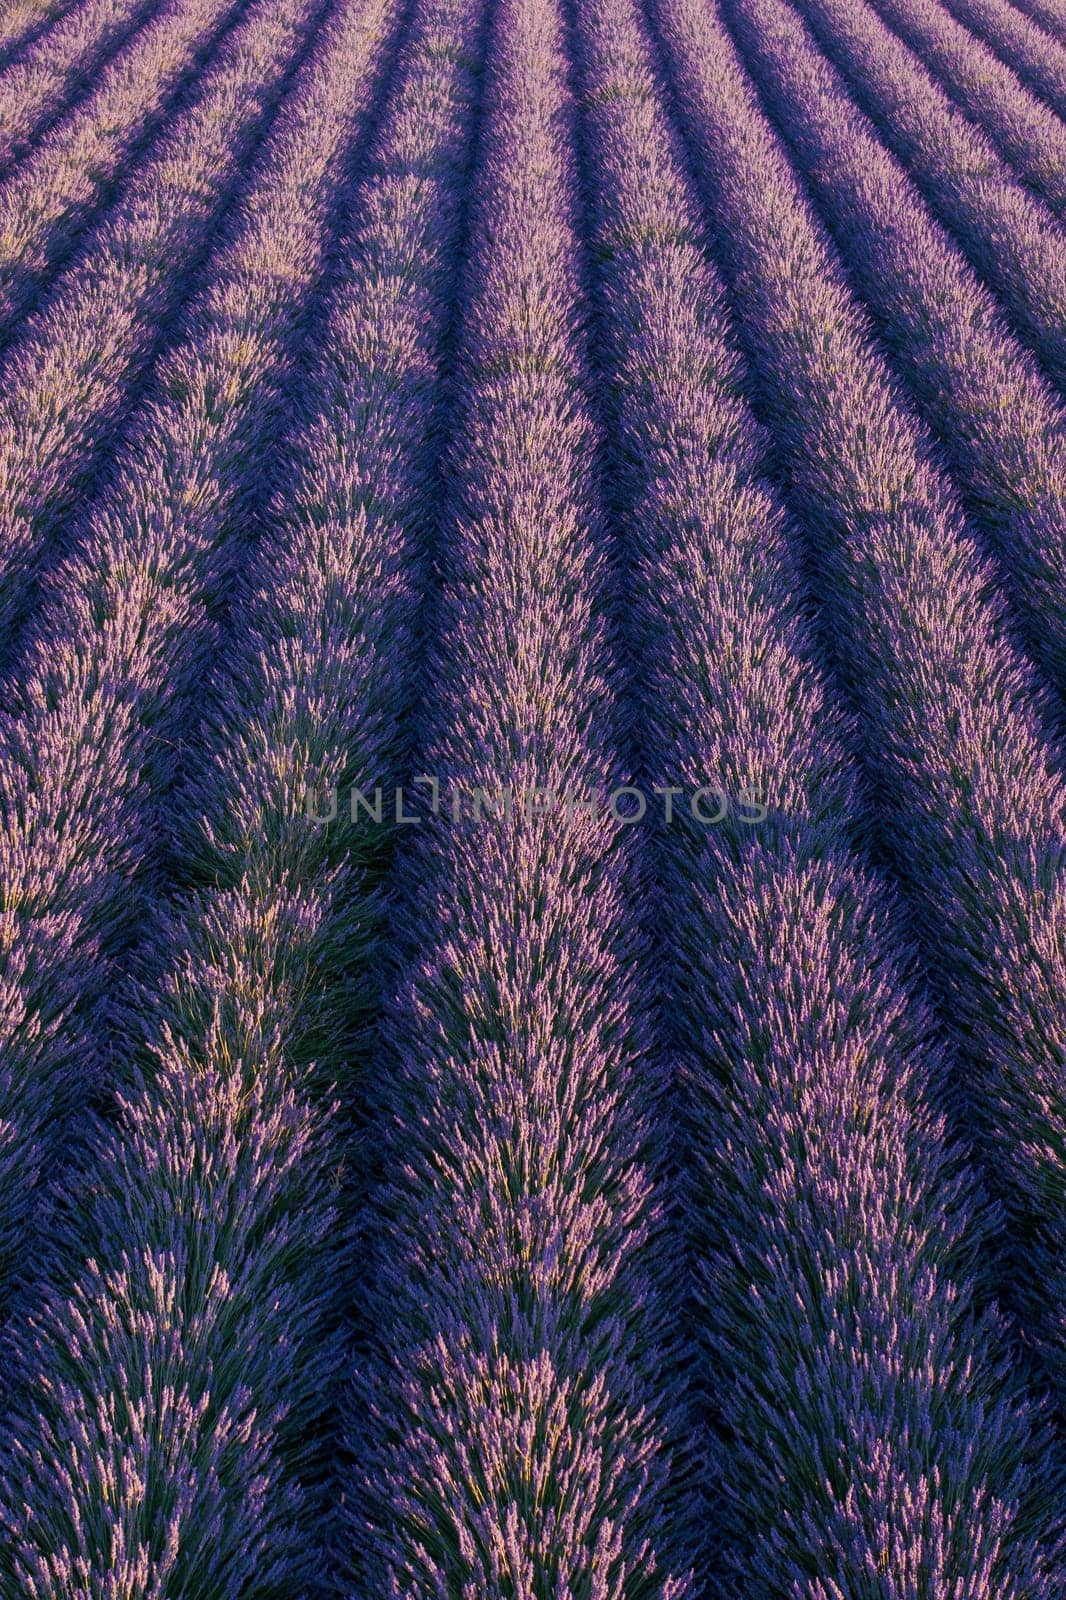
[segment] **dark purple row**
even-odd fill
[[[188,1600],[301,1600],[324,1591],[333,1566],[324,1477],[342,1374],[340,1322],[354,1248],[341,1209],[352,1122],[353,1056],[362,1015],[381,837],[318,828],[304,812],[306,789],[396,764],[409,688],[413,550],[425,511],[443,303],[456,236],[457,183],[470,123],[477,7],[419,5],[324,324],[323,346],[286,440],[287,478],[257,551],[248,547],[226,655],[209,687],[193,765],[173,798],[186,895],[158,911],[146,987],[129,992],[118,1117],[92,1131],[76,1201],[65,1213],[64,1264],[45,1303],[15,1339],[15,1406],[8,1419],[0,1509],[9,1577],[40,1597],[104,1592],[180,1594]],[[151,611],[161,650],[185,666],[169,595],[191,610],[212,564],[240,549],[239,500],[230,501],[225,530],[213,519],[211,480],[245,482],[295,288],[313,271],[323,208],[397,10],[357,0],[341,7],[291,109],[274,184],[256,192],[236,315],[234,273],[223,274],[183,367],[196,386],[204,479],[178,478],[203,514],[198,586],[179,565]],[[168,365],[174,417],[187,415],[178,359]]]
[[[1015,1267],[1012,1291],[1060,1393],[1066,1392],[1066,1332],[1062,1320],[1066,1234],[1066,989],[1066,799],[1056,760],[1047,747],[1033,677],[1015,651],[995,586],[929,447],[870,338],[866,320],[741,67],[717,9],[670,0],[661,7],[671,64],[748,349],[817,582],[826,640],[848,701],[871,784],[880,841],[907,893],[928,971],[954,1031],[959,1088],[992,1185],[1007,1205]]]
[[[1060,554],[1066,534],[1066,415],[1029,356],[1011,339],[997,306],[911,188],[905,171],[880,145],[792,8],[778,0],[732,0],[723,8],[788,140],[793,162],[810,187],[853,280],[874,313],[896,361],[930,419],[980,526],[988,533],[1031,650],[1058,689],[1066,695],[1066,579]],[[836,0],[806,0],[808,10],[836,5]]]
[[[0,729],[0,790],[5,826],[1,857],[11,913],[2,1015],[4,1118],[13,1136],[0,1216],[0,1308],[6,1309],[15,1276],[40,1266],[22,1248],[26,1227],[102,1068],[98,1007],[116,981],[116,964],[143,914],[141,876],[153,849],[153,829],[172,825],[173,799],[159,817],[160,792],[173,787],[186,754],[176,743],[177,709],[191,693],[211,653],[211,612],[252,544],[247,528],[270,446],[280,427],[279,389],[305,299],[321,270],[325,223],[344,170],[338,162],[364,103],[384,29],[384,7],[354,8],[346,29],[327,28],[298,80],[244,203],[232,243],[218,256],[216,280],[192,309],[184,339],[159,368],[157,398],[143,408],[108,489],[92,511],[79,552],[47,582],[17,687]]]
[[[1026,85],[976,34],[956,20],[940,0],[873,0],[876,11],[907,44],[967,118],[976,123],[1017,174],[1044,199],[1060,221],[1066,220],[1066,125]],[[930,106],[934,128],[942,129],[945,117],[958,121],[917,73],[917,81],[926,91],[922,98]],[[984,15],[998,0],[973,0],[975,18]],[[959,146],[965,151],[971,142],[964,137]]]
[[[111,56],[121,51],[120,60],[128,53],[121,49],[155,13],[160,0],[90,0],[70,13],[0,75],[0,173],[31,147],[84,92],[93,74],[106,70]]]
[[[196,2],[167,6],[142,30],[128,50],[103,73],[93,92],[63,124],[42,141],[0,187],[0,348],[12,342],[19,324],[72,253],[89,221],[120,178],[130,185],[145,144],[160,133],[166,150],[166,120],[182,91],[195,93],[196,75],[240,15],[240,7]]]
[[[1013,0],[1014,5],[1029,21],[1034,23],[1051,35],[1057,42],[1066,45],[1066,15],[1056,0]]]
[[[369,1345],[352,1397],[352,1463],[344,1482],[353,1556],[348,1592],[369,1595],[677,1596],[689,1592],[668,1483],[673,1374],[663,1366],[669,1322],[652,1283],[652,1257],[664,1248],[662,1200],[656,1186],[649,1110],[663,1071],[651,1053],[636,959],[625,826],[582,807],[591,789],[614,778],[612,644],[604,619],[607,560],[591,465],[598,441],[588,411],[574,217],[576,190],[564,33],[554,0],[501,0],[493,25],[459,355],[431,666],[418,768],[448,791],[483,789],[481,814],[444,803],[409,829],[395,908],[398,976],[386,1016],[369,1138],[377,1175],[368,1226],[373,1272],[361,1318]]]
[[[1066,116],[1066,48],[1023,15],[1007,0],[943,0],[947,10],[989,45],[1005,63],[1062,118]]]
[[[34,318],[4,364],[0,386],[0,628],[7,650],[34,597],[34,583],[43,565],[69,550],[68,526],[76,497],[91,487],[86,481],[97,447],[121,423],[126,396],[151,359],[161,325],[180,303],[183,270],[188,258],[209,241],[221,198],[240,178],[243,164],[250,162],[284,81],[310,43],[323,10],[294,0],[262,0],[230,35],[196,92],[95,237],[90,251],[62,277],[44,309]]]
[[[893,33],[865,0],[849,6],[842,0],[802,0],[799,9],[857,105],[872,121],[885,145],[893,152],[935,216],[943,222],[982,279],[996,292],[1008,318],[1036,353],[1053,382],[1066,390],[1066,236],[1054,213],[1000,157],[994,141],[960,113],[913,52]],[[855,122],[861,126],[864,118],[853,111]]]
[[[766,480],[767,446],[741,396],[749,381],[737,353],[634,0],[591,0],[574,8],[587,114],[602,336],[618,421],[614,480],[622,506],[649,762],[660,786],[711,783],[759,798],[765,820],[694,829],[680,807],[658,841],[662,890],[657,922],[666,1003],[677,1045],[684,1121],[674,1142],[692,1270],[689,1310],[700,1360],[685,1383],[703,1426],[707,1593],[770,1599],[784,1595],[1034,1595],[1059,1578],[1039,1478],[1049,1470],[1048,1445],[1009,1368],[1002,1330],[978,1311],[986,1219],[937,1112],[945,1066],[887,895],[853,846],[859,807],[843,723],[818,677],[795,535]]]
[[[0,64],[6,65],[24,56],[51,28],[56,27],[85,0],[20,0],[15,0],[7,8],[0,29]]]

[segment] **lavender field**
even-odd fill
[[[1066,1600],[1066,0],[0,0],[0,1600]]]

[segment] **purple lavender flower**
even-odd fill
[[[1066,779],[1056,741],[1066,683],[1064,406],[1066,22],[1039,0],[559,0],[13,0],[0,25],[0,1585],[31,1600],[364,1600],[679,1600],[690,1593],[777,1600],[1066,1600],[1062,1449],[1047,1416],[1066,1401]],[[483,796],[481,806],[424,805],[402,822],[311,818],[307,798],[405,783]],[[742,802],[711,827],[681,806],[629,822],[579,797],[620,787],[677,797],[715,783]]]
[[[894,358],[932,421],[970,504],[997,555],[1032,652],[1059,690],[1066,693],[1066,589],[1059,552],[1066,529],[1066,417],[1030,358],[1009,337],[998,308],[908,186],[906,175],[874,138],[794,13],[774,0],[755,0],[729,12],[787,133],[796,167],[809,179],[831,233],[890,345]]]
[[[15,1273],[27,1266],[17,1242],[69,1137],[70,1122],[91,1097],[104,1066],[107,1025],[100,1008],[145,917],[145,898],[165,821],[159,810],[163,790],[175,788],[175,759],[188,739],[188,704],[216,640],[211,618],[253,544],[248,528],[266,461],[282,427],[282,382],[295,349],[301,315],[322,271],[329,212],[345,179],[342,157],[355,120],[366,105],[386,34],[384,5],[347,11],[321,35],[275,128],[229,244],[216,256],[214,280],[191,309],[184,340],[160,366],[156,396],[142,410],[110,484],[92,511],[79,554],[52,576],[7,718],[0,722],[0,795],[5,827],[0,852],[6,896],[5,997],[1,1023],[4,1117],[22,1131],[27,1171],[4,1189],[6,1247],[0,1253],[0,1308],[6,1310]]]
[[[676,1596],[686,1592],[684,1538],[673,1517],[669,1479],[674,1381],[664,1366],[666,1314],[649,1269],[664,1232],[648,1113],[661,1076],[649,1047],[630,905],[632,883],[622,824],[563,807],[480,822],[444,813],[417,834],[400,873],[397,989],[386,1021],[372,1135],[381,1175],[367,1228],[374,1265],[366,1316],[370,1350],[352,1397],[352,1464],[346,1475],[352,1591],[359,1594]],[[588,412],[580,335],[571,118],[561,19],[551,0],[504,0],[495,17],[486,88],[440,564],[441,584],[421,761],[465,787],[582,790],[612,768],[611,643],[602,612],[606,580],[602,527],[588,465],[597,443]]]
[[[1023,82],[1061,117],[1066,117],[1066,49],[1023,15],[1007,0],[944,0],[946,9],[989,45],[1018,75]]]
[[[80,0],[16,0],[6,8],[0,26],[0,68],[6,68],[11,62],[20,60],[28,54],[36,43],[52,28],[57,26],[78,4]]]
[[[1017,10],[1052,36],[1059,43],[1066,45],[1066,21],[1050,0],[1013,0]]]
[[[352,1114],[352,1071],[377,912],[380,841],[354,853],[345,834],[308,826],[301,791],[342,767],[358,775],[398,759],[411,687],[403,669],[416,599],[418,525],[426,509],[445,296],[454,257],[458,203],[455,175],[470,135],[478,6],[418,6],[366,184],[360,192],[304,401],[285,442],[289,474],[234,606],[241,623],[214,678],[199,738],[207,757],[175,799],[186,893],[156,910],[157,932],[141,985],[126,994],[120,1100],[113,1124],[92,1127],[74,1202],[63,1210],[62,1257],[43,1302],[14,1334],[15,1366],[0,1499],[7,1576],[37,1597],[150,1592],[266,1600],[320,1593],[327,1579],[323,1445],[342,1360],[340,1324],[354,1247],[341,1209]],[[300,282],[337,166],[336,156],[397,14],[392,7],[342,6],[294,104],[275,184],[261,191],[249,225],[244,334],[251,348],[259,297],[268,290],[282,302],[259,331],[258,372],[293,288],[255,275],[276,245]],[[228,477],[237,441],[224,406],[201,416]],[[204,378],[243,372],[216,355]]]
[[[207,237],[221,193],[251,155],[278,82],[312,36],[319,13],[296,0],[259,4],[229,37],[189,107],[182,112],[93,241],[91,250],[62,276],[48,302],[7,355],[0,384],[0,629],[8,636],[33,602],[33,583],[46,556],[53,558],[102,436],[119,425],[125,394],[150,362],[163,319],[175,306],[181,279],[174,269]],[[13,308],[0,283],[0,319]]]
[[[0,173],[29,149],[63,114],[91,73],[105,70],[112,55],[127,56],[122,49],[151,17],[156,8],[155,0],[91,0],[90,4],[77,8],[0,75]]]
[[[976,122],[1014,171],[1039,193],[1061,222],[1066,218],[1066,126],[991,49],[959,23],[938,0],[874,0],[877,13],[898,33],[959,109]],[[937,95],[931,95],[920,73],[915,78],[924,102],[934,111],[934,123],[939,129],[952,112]],[[997,0],[974,0],[974,16],[999,17],[992,9]]]
[[[819,681],[790,527],[765,479],[766,445],[738,393],[746,384],[638,18],[633,0],[595,0],[574,10],[588,112],[594,256],[601,285],[600,325],[617,412],[616,474],[631,572],[649,764],[665,783],[714,771],[728,792],[755,794],[769,811],[763,824],[663,828],[657,927],[687,1115],[675,1144],[693,1272],[694,1335],[702,1358],[687,1387],[707,1427],[704,1476],[710,1592],[766,1597],[807,1592],[804,1574],[817,1575],[817,1594],[1032,1595],[1061,1577],[1053,1541],[1040,1539],[1053,1507],[1032,1489],[1053,1458],[1010,1369],[1002,1330],[976,1312],[985,1217],[937,1112],[945,1069],[891,900],[854,847],[860,800],[848,756],[847,728]]]
[[[883,847],[907,893],[934,986],[954,1029],[959,1074],[990,1184],[1007,1207],[1017,1268],[1010,1288],[1060,1392],[1066,1392],[1066,1340],[1059,1289],[1066,1238],[1066,1123],[1061,1089],[1066,1027],[1061,999],[1066,968],[1066,926],[1062,922],[1066,794],[1044,738],[1040,696],[1013,645],[992,575],[969,537],[952,493],[870,338],[867,323],[740,66],[717,12],[674,0],[662,8],[687,127],[699,152],[727,269],[797,511],[802,518],[840,686],[854,711]]]
[[[863,127],[862,111],[869,117],[886,145],[906,167],[909,178],[983,279],[994,289],[1007,314],[1061,388],[1066,380],[1066,267],[1063,260],[1063,235],[1054,215],[998,156],[994,142],[957,111],[923,64],[864,2],[844,7],[836,0],[804,0],[803,9],[811,32],[840,73],[838,80],[806,42],[802,52],[829,92],[856,127]],[[766,37],[767,44],[778,31],[801,33],[786,6]],[[827,87],[835,82],[846,87],[851,99]],[[1045,163],[1055,170],[1055,156],[1045,153]],[[1040,155],[1039,141],[1030,154]]]
[[[7,346],[15,337],[22,320],[75,249],[109,185],[122,175],[130,180],[130,168],[151,144],[183,88],[187,94],[201,65],[210,58],[222,33],[239,17],[237,6],[199,4],[169,8],[149,22],[127,51],[103,72],[95,89],[48,138],[36,144],[25,159],[0,186],[0,346]]]

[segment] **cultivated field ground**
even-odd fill
[[[1066,1581],[1066,11],[1064,0],[0,0],[0,1598],[39,1600],[1064,1600]]]

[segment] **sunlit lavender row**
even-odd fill
[[[8,0],[0,32],[0,1595],[20,1600],[1066,1600],[1066,11],[1061,0]]]

